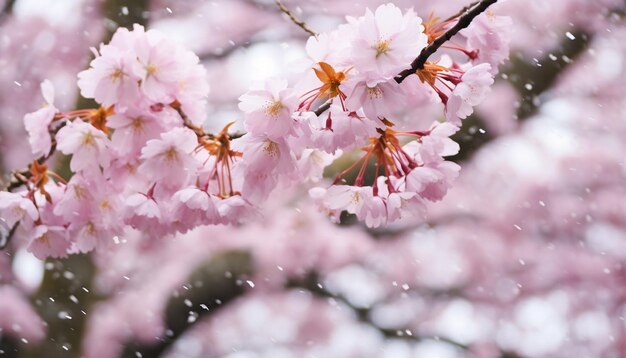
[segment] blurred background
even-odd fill
[[[626,6],[623,0],[500,0],[491,11],[513,17],[510,60],[502,69],[489,97],[456,135],[462,150],[454,159],[463,168],[454,188],[443,201],[430,207],[427,221],[407,222],[380,230],[369,230],[347,218],[341,226],[331,223],[295,189],[273,194],[262,220],[240,227],[205,227],[177,237],[155,238],[136,233],[121,239],[115,250],[41,262],[25,251],[23,242],[13,242],[0,253],[0,357],[463,357],[626,357],[626,58]],[[0,0],[0,169],[3,179],[32,160],[21,118],[41,106],[40,81],[50,79],[57,89],[56,106],[64,111],[88,105],[76,89],[76,74],[89,65],[91,47],[107,41],[115,29],[138,23],[159,30],[197,53],[209,72],[211,115],[205,126],[212,131],[239,117],[237,99],[253,81],[278,76],[292,79],[306,66],[304,44],[308,35],[289,21],[270,0]],[[284,0],[285,5],[320,33],[385,2],[376,0]],[[444,19],[471,1],[395,0],[397,6],[414,9],[425,19],[431,12]],[[405,117],[431,121],[434,114],[408,110]],[[61,172],[66,161],[57,157]]]

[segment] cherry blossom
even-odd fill
[[[191,130],[184,128],[175,128],[167,132],[161,134],[160,139],[153,139],[148,141],[141,152],[141,157],[144,161],[138,169],[150,178],[158,183],[167,187],[178,188],[185,184],[189,178],[198,169],[198,163],[192,154],[197,145],[196,135]]]
[[[412,11],[403,14],[401,9],[392,4],[386,4],[378,7],[374,12],[367,10],[365,16],[354,20],[355,34],[351,46],[351,52],[355,54],[354,65],[357,70],[362,73],[372,72],[377,74],[380,79],[389,79],[408,66],[419,53],[427,44],[427,37],[424,33],[420,18]]]
[[[511,27],[513,23],[510,17],[496,15],[489,11],[485,14],[482,14],[476,17],[472,25],[466,29],[462,30],[461,34],[467,37],[467,48],[473,52],[471,57],[474,63],[488,63],[491,67],[490,72],[493,74],[497,73],[497,67],[505,62],[509,57],[509,49],[508,38],[510,38]]]
[[[350,109],[357,110],[362,107],[364,115],[373,120],[380,118],[392,118],[394,114],[402,109],[405,98],[404,92],[400,88],[395,80],[371,82],[366,78],[356,83],[348,81],[345,86],[352,89],[346,90],[349,94],[345,105]]]
[[[52,142],[49,131],[49,127],[53,120],[57,110],[54,106],[54,88],[51,82],[47,80],[41,83],[41,89],[45,102],[44,106],[37,111],[26,115],[24,118],[24,125],[29,135],[29,142],[31,146],[32,152],[35,156],[43,156],[49,154],[52,144]]]
[[[150,228],[160,228],[161,219],[163,215],[161,209],[154,198],[150,197],[147,194],[137,193],[127,197],[124,203],[127,209],[126,219],[130,226],[136,229],[150,230]]]
[[[110,146],[110,141],[104,133],[93,126],[80,120],[75,120],[64,126],[57,134],[58,148],[63,154],[71,154],[70,168],[75,172],[99,170],[99,166],[105,168],[109,165],[110,155],[108,150]]]
[[[133,64],[130,59],[126,54],[127,49],[114,47],[107,47],[101,46],[101,49],[97,56],[91,63],[91,68],[80,73],[79,76],[78,86],[80,87],[82,96],[89,98],[93,98],[105,106],[110,106],[119,102],[125,104],[134,101],[139,97],[138,88],[139,77],[132,72]],[[119,39],[124,33],[127,37],[127,30],[120,30],[114,37],[112,41]],[[131,43],[126,46],[132,46]]]
[[[473,107],[482,102],[489,90],[489,86],[493,85],[493,78],[490,74],[491,67],[487,62],[468,69],[461,77],[461,82],[457,84],[448,100],[446,108],[446,117],[450,123],[460,125],[460,119],[463,119],[473,113]]]
[[[107,118],[107,124],[110,128],[115,129],[111,137],[111,144],[120,157],[136,158],[148,140],[158,138],[160,134],[164,129],[165,121],[161,119],[155,114],[134,109],[130,109],[126,112],[113,115]]]
[[[67,231],[64,227],[49,227],[44,225],[40,225],[33,228],[31,241],[27,249],[34,254],[38,258],[43,260],[48,257],[53,257],[58,258],[67,256],[70,247],[70,243]]]
[[[283,80],[271,80],[265,82],[263,88],[253,89],[246,94],[240,97],[240,101],[239,108],[246,113],[245,124],[246,129],[249,133],[261,135],[266,135],[272,139],[278,139],[288,135],[295,135],[295,124],[292,115],[294,111],[298,100],[293,93],[291,89],[288,89],[287,82]]]
[[[212,195],[205,191],[201,190],[196,187],[189,187],[180,190],[175,194],[173,199],[175,203],[174,208],[174,216],[179,223],[184,227],[189,229],[202,224],[211,223],[215,224],[221,222],[216,203],[217,199]]]
[[[17,193],[4,192],[0,192],[0,217],[10,228],[24,218],[28,218],[32,221],[38,220],[39,214],[33,202],[22,195]]]

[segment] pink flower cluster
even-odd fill
[[[33,153],[41,158],[31,164],[29,176],[16,178],[22,181],[21,190],[1,193],[0,216],[10,228],[19,225],[15,234],[29,240],[29,250],[39,257],[58,256],[114,245],[128,230],[137,229],[156,237],[187,231],[201,225],[235,223],[255,216],[261,204],[275,189],[307,181],[320,182],[324,169],[343,153],[360,147],[365,154],[332,182],[310,190],[310,194],[334,219],[347,210],[371,227],[381,226],[403,217],[423,214],[425,201],[441,200],[461,168],[443,157],[454,155],[460,147],[450,139],[461,123],[486,96],[498,63],[507,55],[506,39],[495,40],[489,25],[499,26],[502,21],[481,21],[464,32],[466,45],[450,45],[437,61],[430,61],[409,76],[398,77],[431,41],[458,20],[438,21],[431,19],[425,23],[411,10],[404,12],[390,3],[339,26],[336,30],[310,38],[305,47],[313,65],[294,85],[277,78],[256,85],[239,99],[246,134],[233,139],[228,133],[229,125],[216,135],[203,131],[202,124],[208,116],[205,105],[208,88],[198,57],[152,30],[136,25],[133,30],[119,29],[108,44],[93,50],[95,57],[88,69],[77,75],[82,96],[95,99],[100,108],[61,112],[54,105],[54,91],[49,81],[41,85],[47,105],[25,118]],[[424,105],[443,103],[445,115],[426,128],[405,130],[394,129],[408,103]],[[67,181],[48,170],[43,162],[56,150],[70,157],[71,180]],[[366,167],[374,165],[375,178],[366,178]]]
[[[246,113],[247,147],[242,148],[244,161],[255,156],[244,177],[244,193],[251,190],[258,197],[266,197],[276,186],[277,178],[311,178],[310,171],[318,173],[337,155],[360,147],[365,154],[337,177],[330,187],[317,187],[310,190],[311,196],[336,219],[344,211],[355,215],[368,226],[377,227],[407,216],[421,215],[425,209],[425,201],[440,201],[458,174],[460,166],[443,158],[457,153],[460,147],[450,139],[462,122],[487,95],[498,65],[509,54],[506,39],[489,30],[489,26],[499,27],[508,20],[490,14],[484,15],[477,25],[464,30],[465,45],[448,45],[449,54],[443,54],[437,61],[429,61],[420,69],[406,78],[398,77],[428,44],[431,39],[455,24],[456,20],[440,22],[431,18],[426,24],[411,10],[404,13],[392,4],[383,5],[359,18],[351,18],[335,30],[309,39],[306,48],[313,69],[291,88],[283,80],[269,80],[240,98],[240,108]],[[412,122],[401,115],[409,102],[424,106],[439,102],[444,105],[445,122],[434,121],[430,127],[422,130],[392,130],[396,122]],[[375,175],[373,179],[366,180],[367,167],[373,164]],[[261,148],[263,153],[248,154],[251,148]],[[346,179],[351,173],[357,175],[351,184]],[[318,110],[323,105],[329,107],[323,111]]]

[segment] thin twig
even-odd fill
[[[186,114],[182,109],[179,104],[176,104],[171,107],[179,114],[181,118],[184,126],[190,129],[195,133],[198,138],[214,138],[215,134],[207,132],[200,126],[195,126]],[[231,140],[243,137],[246,133],[238,132],[233,133],[229,133],[228,136],[230,140]]]
[[[275,2],[280,11],[287,15],[292,22],[308,33],[312,36],[317,37],[317,33],[310,29],[304,21],[298,19],[280,0],[275,0]]]

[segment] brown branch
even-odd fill
[[[214,138],[216,134],[206,132],[203,128],[195,125],[192,122],[180,106],[180,103],[175,102],[170,105],[179,115],[183,122],[183,126],[184,126],[190,129],[195,133],[199,140],[203,138]],[[245,135],[245,133],[240,132],[236,132],[228,135],[229,139],[236,139],[241,137]]]
[[[296,25],[312,36],[317,37],[317,33],[310,29],[304,21],[298,19],[280,0],[275,0],[275,2],[280,11],[287,15],[290,20]]]
[[[416,72],[417,70],[422,69],[425,63],[431,55],[433,55],[444,43],[448,41],[461,30],[469,26],[475,17],[486,11],[487,8],[499,0],[483,0],[470,10],[460,17],[456,24],[439,37],[435,39],[432,43],[423,49],[420,54],[412,63],[410,68],[403,71],[395,78],[396,82],[400,83],[409,76]]]

